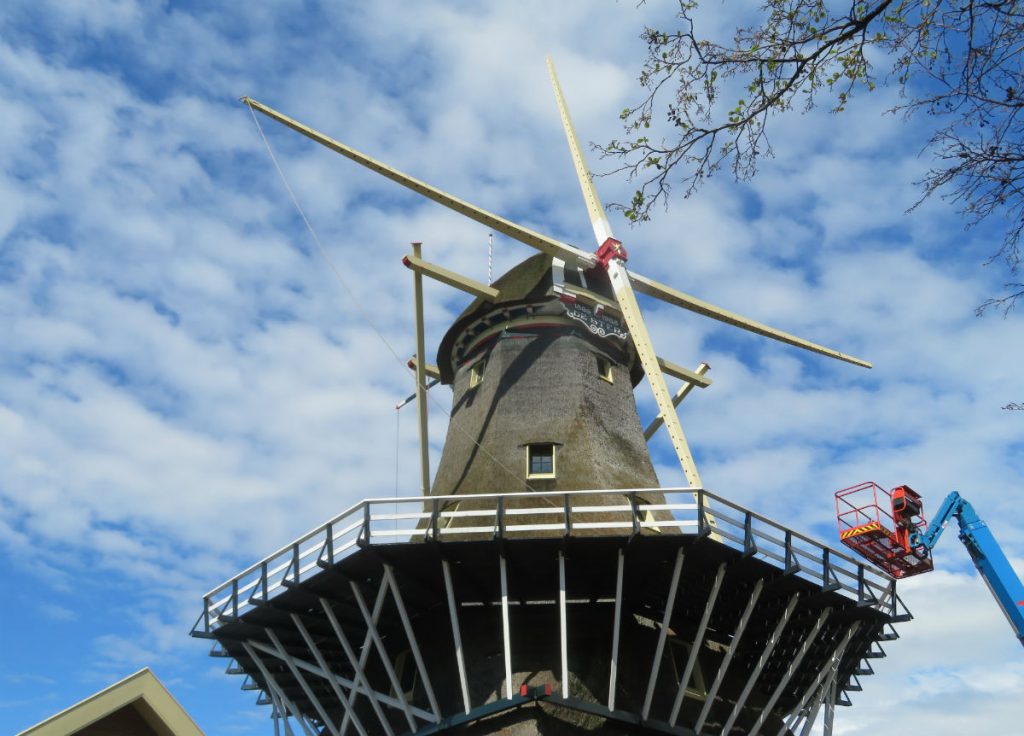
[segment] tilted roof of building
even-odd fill
[[[149,668],[144,668],[22,732],[16,736],[72,736],[106,720],[122,724],[127,720],[144,723],[155,736],[205,736],[183,708]]]

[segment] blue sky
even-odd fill
[[[636,98],[642,27],[671,17],[666,9],[613,2],[420,3],[254,3],[245,7],[96,0],[89,2],[7,2],[0,19],[0,440],[1,732],[17,732],[143,666],[151,666],[208,734],[270,734],[268,715],[187,632],[200,612],[202,592],[361,498],[413,493],[418,484],[412,414],[397,427],[394,406],[413,383],[376,331],[403,357],[413,351],[411,277],[399,262],[412,240],[423,241],[427,258],[477,278],[486,279],[488,230],[424,201],[267,121],[264,127],[298,197],[352,292],[339,288],[281,186],[240,96],[249,94],[386,162],[528,226],[589,249],[591,236],[544,68],[544,54],[553,54],[581,139],[604,142],[618,134],[618,112]],[[882,115],[895,98],[882,89],[853,103],[845,115],[793,114],[774,127],[775,157],[749,185],[716,176],[699,193],[635,229],[611,217],[636,269],[722,306],[875,362],[870,372],[745,335],[667,306],[643,302],[659,353],[680,364],[711,363],[714,386],[690,396],[680,412],[707,487],[797,529],[834,539],[832,491],[862,480],[914,485],[932,505],[954,488],[973,501],[1019,570],[1024,562],[1022,487],[1024,415],[1000,407],[1024,399],[1022,316],[975,318],[972,309],[1003,282],[998,266],[981,266],[1000,240],[997,226],[965,230],[956,213],[936,199],[906,216],[929,160],[918,155],[926,124]],[[940,545],[936,571],[901,586],[915,619],[837,721],[837,732],[848,736],[911,728],[936,735],[1018,731],[1024,660],[1001,615],[952,534]],[[465,299],[428,283],[428,342],[435,344]],[[653,450],[663,485],[683,482],[664,438]],[[500,236],[494,243],[498,273],[530,253]],[[604,201],[629,200],[629,183],[613,175],[597,182]],[[721,28],[753,3],[715,7]],[[444,415],[431,416],[434,457],[444,434]],[[654,412],[643,386],[637,392],[642,416]]]

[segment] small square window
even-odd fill
[[[614,383],[614,377],[612,371],[612,363],[608,358],[601,356],[597,356],[597,370],[600,378],[610,383]]]
[[[469,388],[476,388],[483,380],[483,374],[486,363],[486,360],[482,359],[471,366],[470,373]]]
[[[540,478],[544,477],[551,478],[555,477],[555,445],[550,443],[527,445],[527,476],[531,478]]]

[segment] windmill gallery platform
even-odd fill
[[[706,363],[691,372],[656,355],[633,290],[738,328],[852,364],[871,364],[719,308],[626,269],[626,250],[614,239],[588,173],[552,68],[556,97],[599,249],[594,254],[530,231],[380,163],[247,97],[249,106],[413,191],[539,250],[492,284],[482,284],[422,260],[418,243],[404,262],[414,273],[417,314],[416,382],[420,424],[421,496],[365,500],[208,592],[192,635],[214,640],[213,650],[269,710],[276,734],[485,734],[666,733],[715,736],[808,734],[821,711],[830,735],[836,705],[846,705],[899,623],[910,618],[890,577],[704,488],[675,410],[691,389],[710,386]],[[421,277],[435,278],[476,297],[441,339],[435,367],[424,360]],[[453,389],[446,443],[433,481],[429,471],[425,396],[429,377]],[[659,488],[647,444],[663,425],[689,485],[683,488]],[[646,375],[660,414],[644,431],[637,413],[634,389]],[[674,397],[668,393],[665,374],[683,381]]]
[[[524,494],[485,494],[365,500],[208,593],[193,635],[215,639],[212,655],[232,659],[227,672],[245,676],[243,689],[258,690],[275,717],[292,720],[301,733],[435,733],[446,730],[474,733],[709,733],[800,733],[798,726],[813,722],[821,705],[847,704],[874,659],[885,655],[880,643],[897,637],[892,624],[910,618],[888,576],[701,489],[655,489],[664,503],[644,504],[645,490],[542,492],[529,494],[530,505],[508,508]],[[475,511],[442,511],[446,504],[472,500]],[[448,522],[457,513],[471,515],[472,526],[451,526]],[[651,512],[672,512],[673,521],[642,521]],[[631,520],[591,521],[612,511]]]

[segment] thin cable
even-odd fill
[[[278,174],[294,206],[299,214],[324,260],[354,305],[358,313],[377,336],[400,365],[407,370],[407,362],[401,358],[364,308],[355,292],[349,285],[333,262],[310,221],[306,215],[285,175],[268,139],[263,130],[252,106],[247,104],[257,129]],[[449,411],[428,393],[424,385],[424,396],[449,419],[449,425],[452,426],[475,446],[498,467],[519,481],[520,475],[502,463],[465,430],[455,424]],[[536,490],[523,479],[524,485],[529,492]]]
[[[318,235],[305,213],[288,181],[251,105],[247,105],[261,137],[277,172],[292,202],[325,261],[342,287],[350,297],[360,315],[366,323],[378,336],[398,362],[405,364],[367,313],[353,290],[348,284],[329,256]]]

